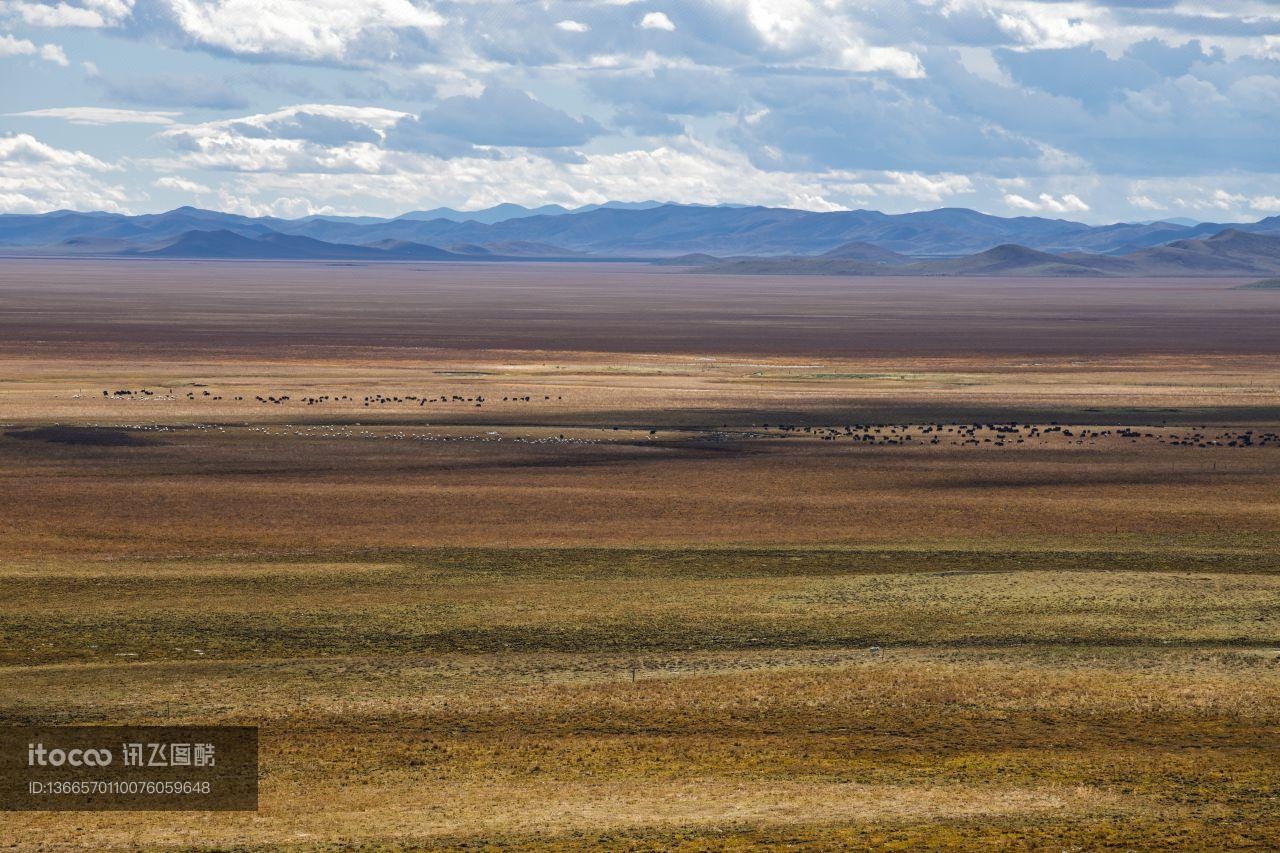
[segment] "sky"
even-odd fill
[[[613,200],[761,204],[819,210],[871,208],[892,212],[948,207],[1099,222],[1187,218],[1206,221],[1251,221],[1280,212],[1280,3],[1275,0],[639,0],[455,0],[0,0],[0,213],[73,209],[147,214],[186,204],[253,215],[391,215],[439,206],[474,209],[499,203],[583,205]]]

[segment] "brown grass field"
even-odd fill
[[[1280,294],[1234,289],[1241,281],[730,278],[627,265],[388,265],[6,260],[0,264],[0,723],[242,723],[262,726],[259,813],[0,813],[0,849],[756,849],[1277,849],[1280,845]]]

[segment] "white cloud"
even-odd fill
[[[1085,202],[1077,196],[1072,194],[1061,195],[1058,208],[1053,208],[1059,212],[1074,213],[1079,213],[1091,211],[1090,205]]]
[[[36,53],[37,49],[35,44],[28,40],[21,40],[6,34],[0,34],[0,56],[12,56],[31,55]]]
[[[1027,48],[1043,49],[1048,48],[1067,48],[1095,41],[1104,34],[1098,24],[1086,17],[1087,10],[1077,5],[1069,9],[1061,8],[1069,4],[1049,4],[1045,7],[1038,7],[1028,4],[1019,9],[999,14],[998,21],[999,28]]]
[[[1241,212],[1245,210],[1254,210],[1266,213],[1275,213],[1280,212],[1280,196],[1270,195],[1252,196],[1242,191],[1233,192],[1222,189],[1217,189],[1199,206],[1208,206],[1222,211],[1233,212]]]
[[[59,118],[74,124],[91,125],[126,124],[146,124],[169,125],[174,123],[174,118],[182,113],[171,111],[144,111],[98,107],[64,107],[32,110],[7,114],[11,116]]]
[[[186,125],[179,125],[164,133],[169,138],[190,140],[228,135],[243,135],[257,138],[308,139],[318,129],[314,122],[323,121],[331,131],[366,129],[379,138],[384,131],[412,114],[403,111],[377,107],[334,104],[300,104],[270,112],[229,119]]]
[[[1056,197],[1048,193],[1041,193],[1036,201],[1014,193],[1009,193],[1004,196],[1004,203],[1012,208],[1031,212],[1070,213],[1081,213],[1090,211],[1090,206],[1076,195],[1069,193]]]
[[[774,2],[770,0],[744,0],[744,2],[731,2],[724,4],[731,10],[737,8],[744,12],[747,21],[767,44],[778,48],[789,49],[799,42],[808,40],[813,29],[815,8],[812,3],[781,0]],[[836,25],[831,15],[827,17],[832,26]]]
[[[1037,203],[1026,198],[1018,194],[1009,193],[1004,196],[1004,203],[1011,207],[1023,210],[1032,211],[1037,211],[1041,209]]]
[[[1257,219],[1259,215],[1280,214],[1280,174],[1232,174],[1207,176],[1197,179],[1177,179],[1149,178],[1130,182],[1126,201],[1136,209],[1163,211],[1180,211],[1196,216],[1206,216],[1218,221]]]
[[[397,35],[401,30],[432,34],[445,24],[445,19],[431,8],[404,0],[361,0],[357,4],[346,0],[169,0],[170,13],[181,31],[201,45],[241,55],[272,56],[305,61],[360,62],[373,58],[394,60],[399,42]]]
[[[666,14],[662,12],[650,12],[645,14],[639,22],[639,26],[644,29],[661,30],[670,32],[675,31],[676,26]]]
[[[910,51],[895,47],[878,47],[862,45],[843,49],[840,54],[840,66],[848,70],[865,73],[869,72],[886,71],[902,78],[922,78],[926,76],[925,69],[918,57]]]
[[[555,26],[559,29],[567,32],[578,33],[584,33],[590,31],[590,26],[584,23],[570,19],[567,19],[558,21]]]
[[[278,197],[270,201],[255,201],[251,196],[239,195],[224,189],[219,191],[219,209],[247,216],[260,217],[269,216],[281,218],[298,218],[316,215],[336,214],[337,210],[327,205],[316,206],[312,200],[304,196]]]
[[[39,212],[61,208],[126,212],[130,196],[123,187],[106,182],[102,175],[119,170],[84,152],[62,149],[44,143],[28,134],[17,134],[0,138],[0,210],[8,212]]]
[[[191,194],[206,194],[213,191],[208,186],[177,176],[164,176],[154,182],[155,187],[163,189],[169,189]]]
[[[784,65],[790,64],[820,68],[832,68],[861,73],[885,72],[905,78],[919,78],[925,76],[924,66],[914,51],[904,44],[872,44],[867,34],[875,28],[862,21],[860,14],[877,20],[877,3],[840,5],[809,0],[717,0],[730,19],[739,18],[752,30],[760,41],[756,59]],[[895,7],[890,13],[900,16],[902,11]]]
[[[891,171],[884,174],[890,183],[878,185],[879,192],[891,196],[899,195],[923,201],[938,202],[949,196],[971,192],[974,188],[971,180],[968,176],[955,174],[931,175]]]
[[[61,167],[79,168],[103,171],[113,168],[95,157],[84,152],[59,149],[42,142],[29,134],[22,133],[0,137],[0,163],[48,164]]]
[[[11,56],[38,56],[42,59],[66,67],[69,63],[68,58],[62,48],[55,44],[46,44],[38,46],[29,40],[16,38],[7,34],[0,34],[0,57]]]
[[[45,60],[49,61],[64,67],[69,66],[69,60],[62,47],[55,44],[46,44],[41,46],[40,51],[40,57]]]
[[[294,173],[301,176],[320,173],[380,173],[392,169],[391,161],[382,149],[366,142],[334,147],[328,147],[300,140],[248,138],[229,133],[210,136],[202,136],[192,140],[189,149],[180,154],[178,163],[183,167],[258,173]]]
[[[1219,189],[1213,192],[1211,199],[1208,203],[1211,206],[1224,211],[1231,210],[1247,204],[1249,200],[1248,197],[1240,193],[1234,193]]]
[[[379,145],[388,129],[412,114],[376,107],[317,104],[305,104],[239,118],[185,125],[173,125],[160,133],[158,137],[175,149],[186,167],[248,172],[347,173],[376,173],[390,168],[386,154]]]
[[[43,27],[101,28],[118,26],[133,11],[133,0],[86,0],[77,5],[64,2],[52,3],[29,2],[25,0],[6,0],[0,8],[18,16],[28,25]]]

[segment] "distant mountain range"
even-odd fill
[[[613,202],[571,210],[555,205],[531,209],[511,204],[470,212],[441,208],[391,218],[319,216],[290,219],[245,216],[185,207],[159,214],[134,216],[66,211],[32,215],[0,214],[0,253],[14,255],[227,258],[291,260],[384,260],[649,259],[742,273],[782,269],[798,273],[862,274],[891,268],[913,274],[994,274],[1004,270],[1040,270],[1040,275],[1273,273],[1265,247],[1245,245],[1243,236],[1219,239],[1224,234],[1280,238],[1280,216],[1251,223],[1123,223],[1100,226],[1043,217],[997,217],[961,208],[892,215],[873,211],[814,212],[784,208]]]
[[[1280,273],[1280,234],[1258,234],[1231,228],[1207,238],[1179,240],[1166,245],[1141,249],[1123,254],[1050,253],[1008,243],[980,252],[955,258],[921,260],[894,253],[870,252],[865,243],[848,244],[817,257],[784,257],[713,260],[704,256],[687,260],[703,273],[794,275],[871,275],[990,276],[1013,275],[1040,276],[1248,276]]]
[[[435,208],[430,210],[409,212],[396,218],[402,220],[427,221],[442,219],[454,222],[471,222],[490,224],[533,216],[556,216],[605,209],[643,210],[663,206],[659,201],[629,202],[610,201],[603,204],[569,208],[556,204],[549,204],[533,208],[511,203],[504,203],[476,211],[461,211],[446,207]]]

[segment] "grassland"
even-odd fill
[[[651,272],[529,272],[530,290],[513,271],[396,275],[371,284],[368,308],[340,295],[362,272],[309,266],[266,277],[267,265],[140,265],[144,273],[93,283],[82,264],[0,264],[1,325],[16,332],[0,351],[0,722],[237,722],[262,726],[262,808],[257,814],[0,814],[0,843],[20,849],[196,848],[837,849],[1270,849],[1280,841],[1280,446],[1217,446],[1207,437],[1280,428],[1280,341],[1262,334],[1264,296],[1221,284],[999,283],[922,304],[917,283],[847,292],[785,282],[702,279],[685,301]],[[1069,425],[1072,429],[997,443],[927,442],[931,423]],[[870,338],[864,350],[850,333],[864,308],[946,336]],[[913,432],[913,444],[874,443],[812,429],[855,423]],[[807,346],[798,307],[774,339],[751,324],[783,303],[814,310]],[[1014,323],[1000,339],[978,309],[997,302]],[[953,327],[957,302],[978,318],[967,340]],[[612,351],[590,319],[598,316],[618,342]],[[669,325],[650,323],[656,293]],[[458,317],[492,320],[458,333]],[[1157,315],[1186,334],[1158,334]],[[298,299],[306,318],[277,313]],[[1196,324],[1212,295],[1218,314]],[[1085,316],[1111,330],[1082,332]]]

